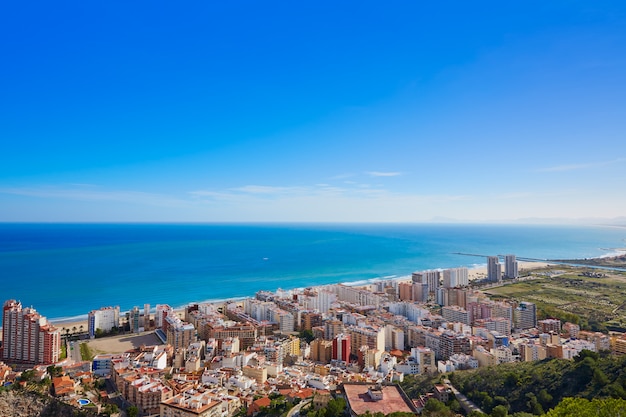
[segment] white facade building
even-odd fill
[[[467,286],[469,282],[468,275],[468,269],[465,267],[458,268],[454,268],[443,270],[443,287],[448,288],[463,287]]]
[[[110,332],[115,327],[119,327],[119,320],[120,310],[119,305],[115,307],[104,307],[98,310],[92,310],[88,315],[88,330],[90,338],[95,338],[96,330],[99,329],[104,332]]]

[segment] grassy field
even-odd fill
[[[81,359],[85,361],[89,361],[93,360],[94,355],[87,343],[81,343],[80,345]]]
[[[558,267],[563,271],[560,275],[540,277],[516,283],[493,288],[483,291],[495,299],[500,298],[533,302],[537,305],[539,318],[556,317],[564,321],[572,321],[577,322],[584,328],[603,331],[608,330],[626,331],[626,273],[604,272],[607,276],[599,277],[589,277],[580,275],[587,269],[583,268],[566,268]]]

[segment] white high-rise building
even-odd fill
[[[120,310],[119,305],[115,307],[104,307],[98,310],[93,310],[88,313],[88,330],[90,338],[95,338],[96,330],[99,329],[104,332],[109,332],[115,327],[119,327],[119,316]]]
[[[335,293],[325,289],[318,290],[316,297],[312,297],[313,304],[312,302],[312,307],[322,313],[326,313],[337,300],[337,296]]]
[[[512,254],[510,254],[505,256],[505,277],[510,279],[514,279],[519,277],[518,270],[518,263],[516,260],[516,256]]]
[[[465,267],[458,268],[447,269],[443,271],[443,287],[446,288],[463,287],[468,285],[468,269]]]
[[[488,281],[493,282],[501,282],[502,278],[502,266],[499,262],[498,256],[490,256],[487,258],[488,262],[487,271],[488,275],[487,277]]]

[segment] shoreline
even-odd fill
[[[82,324],[84,332],[88,332],[88,317],[86,313],[85,315],[47,319],[50,324],[60,330],[62,338],[66,333],[63,329],[73,329],[74,327],[78,330]],[[411,275],[394,276],[390,276],[350,282],[341,282],[333,284],[327,284],[312,286],[310,287],[324,287],[324,286],[341,284],[353,286],[363,286],[382,281],[392,281],[411,280]],[[192,301],[184,305],[172,307],[178,315],[184,315],[185,307],[195,304],[215,304],[230,301],[239,301],[250,298],[254,298],[254,294],[251,295],[220,299],[213,299],[201,301]],[[472,267],[468,267],[468,281],[472,281],[486,278],[487,274],[487,264],[480,264]],[[548,266],[549,262],[527,261],[518,261],[519,272],[543,268]],[[120,316],[125,318],[127,311],[121,311]],[[287,291],[300,289],[306,286],[287,290]],[[0,331],[0,340],[2,340],[2,335]],[[436,268],[442,270],[448,268]]]
[[[61,228],[43,231],[34,227],[22,236],[20,227],[14,228],[15,236],[1,256],[7,275],[15,278],[7,280],[6,297],[35,308],[52,322],[61,327],[86,320],[88,312],[109,305],[118,305],[124,313],[135,306],[168,304],[175,308],[195,302],[217,302],[238,297],[254,296],[255,292],[335,284],[359,285],[355,281],[406,276],[415,271],[462,267],[472,270],[484,265],[487,255],[511,253],[525,256],[529,260],[543,261],[547,259],[606,257],[625,245],[624,233],[601,229],[512,227],[495,228],[472,225],[457,227],[411,225],[388,227],[338,225],[332,228],[288,228],[277,226],[262,230],[243,228],[149,228],[143,231],[123,228]],[[458,256],[455,251],[483,254],[478,256]],[[217,244],[224,238],[228,245]],[[27,280],[32,286],[23,285]]]
[[[70,318],[48,319],[51,324],[60,329],[69,328],[84,326],[84,331],[88,331],[88,326],[87,315],[83,316],[75,316]],[[404,280],[410,279],[412,275],[405,275],[401,276],[390,276],[350,282],[341,282],[333,284],[328,284],[312,286],[313,288],[341,284],[352,286],[363,286],[377,282],[385,281]],[[244,296],[220,299],[213,299],[201,301],[193,301],[181,306],[172,307],[176,313],[184,313],[185,308],[194,304],[215,304],[230,301],[239,301],[250,298],[254,298],[254,293],[248,296]],[[476,280],[485,278],[487,275],[487,266],[482,264],[471,267],[468,267],[468,278],[470,282]],[[518,265],[520,272],[548,267],[549,262],[522,261],[518,261]],[[120,316],[125,316],[126,312],[120,312]],[[295,290],[300,288],[293,288],[285,291]]]

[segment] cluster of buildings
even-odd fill
[[[626,354],[626,338],[582,331],[573,323],[562,324],[558,319],[538,320],[534,303],[492,301],[484,293],[468,288],[468,272],[465,267],[445,270],[416,272],[410,278],[377,282],[358,287],[339,284],[290,291],[260,292],[250,299],[191,305],[180,312],[167,305],[157,305],[153,311],[149,305],[131,310],[126,317],[133,333],[152,328],[163,343],[155,346],[146,346],[121,354],[97,355],[85,370],[95,377],[108,376],[126,401],[136,406],[142,414],[169,417],[225,417],[233,415],[245,406],[251,416],[263,407],[270,393],[279,393],[291,400],[315,397],[313,404],[322,408],[334,394],[346,398],[352,415],[360,415],[367,410],[416,412],[424,402],[408,399],[394,383],[402,381],[405,375],[455,371],[516,361],[530,361],[553,357],[571,359],[583,349],[595,351],[608,350]],[[2,358],[9,363],[49,364],[58,361],[59,333],[33,310],[9,299],[4,305]],[[120,326],[119,307],[106,307],[89,313],[89,334],[93,336]],[[505,277],[513,278],[518,274],[515,257],[508,254],[505,258]],[[502,280],[502,275],[497,256],[489,262],[489,279]],[[60,381],[68,391],[84,373],[67,374],[69,379]],[[448,392],[441,387],[432,394],[443,398]]]
[[[2,345],[0,359],[8,363],[23,365],[52,364],[59,361],[61,349],[61,331],[51,324],[32,307],[23,307],[21,303],[15,300],[7,300],[3,306]]]

